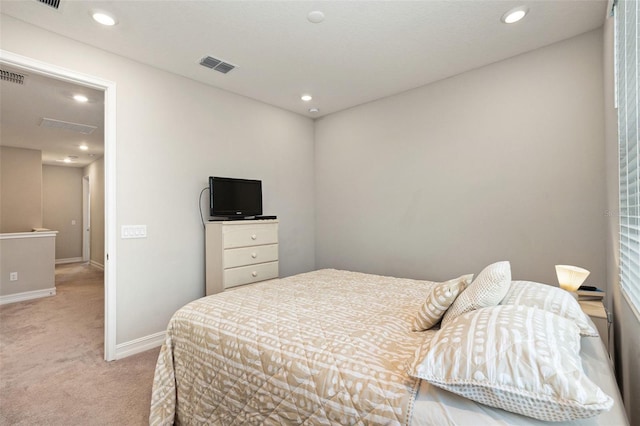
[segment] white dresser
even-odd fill
[[[205,249],[206,273],[206,295],[218,293],[233,287],[253,283],[278,277],[279,272],[278,257],[278,220],[240,220],[230,221],[207,222],[206,227],[206,245]]]

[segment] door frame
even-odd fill
[[[104,328],[104,359],[108,361],[116,360],[116,223],[116,83],[111,81],[72,70],[0,49],[0,63],[28,72],[104,91],[104,152],[105,218],[105,241],[104,278],[105,304],[104,311],[105,315]]]
[[[82,224],[83,228],[82,235],[82,262],[90,262],[90,257],[91,231],[90,233],[91,225],[91,184],[89,176],[83,176],[82,184],[83,190],[83,222]]]

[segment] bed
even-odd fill
[[[469,383],[464,383],[463,391],[434,380],[425,368],[429,354],[433,354],[434,342],[449,326],[456,330],[464,327],[457,322],[466,317],[475,322],[479,316],[473,312],[466,312],[449,321],[449,325],[414,332],[416,314],[439,283],[325,269],[239,288],[191,302],[179,310],[170,321],[155,371],[150,414],[150,425],[210,424],[233,425],[256,424],[395,424],[399,425],[492,424],[546,424],[540,420],[474,401],[468,397]],[[558,423],[576,425],[628,425],[604,346],[597,336],[579,337],[577,349],[586,375],[601,393],[598,401],[587,400],[588,418]],[[563,321],[568,341],[578,329],[571,320],[557,319],[558,315],[515,304],[510,306],[474,310],[487,314],[487,321],[506,321],[500,316],[515,310],[517,315],[531,316],[536,324],[546,321]],[[465,289],[457,299],[472,293]],[[490,398],[496,398],[496,391],[492,388]],[[454,348],[453,356],[461,352]]]

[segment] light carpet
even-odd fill
[[[104,324],[104,300],[103,271],[87,264],[70,264],[56,266],[56,296],[0,306],[0,425],[147,425],[153,374],[160,348],[150,350],[118,361],[108,362],[103,360]]]

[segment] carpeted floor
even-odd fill
[[[103,360],[104,322],[104,296],[102,271],[87,264],[69,264],[56,266],[56,296],[0,306],[0,425],[147,425],[153,374],[159,348],[117,361],[107,362]]]

